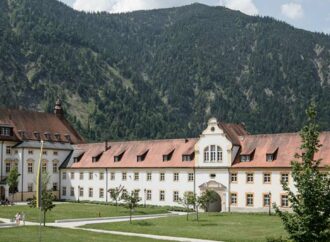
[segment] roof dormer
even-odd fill
[[[141,154],[137,155],[137,162],[141,162],[144,161],[149,150],[144,150],[146,151],[141,152]]]
[[[99,161],[103,153],[103,151],[98,154],[92,157],[92,162],[94,163]]]
[[[120,151],[118,154],[117,153],[114,157],[114,162],[120,162],[125,152],[125,150]]]
[[[170,151],[163,155],[163,160],[164,162],[172,160],[171,159],[175,149],[170,149]]]
[[[73,158],[73,162],[76,163],[80,162],[80,161],[84,154],[84,152],[78,156]]]
[[[266,160],[267,162],[271,162],[277,159],[278,148],[274,149],[276,150],[268,151],[266,154]]]
[[[240,155],[240,162],[248,162],[252,161],[254,156],[255,151],[255,147],[254,149],[250,149],[249,151],[242,152]]]

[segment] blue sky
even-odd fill
[[[271,16],[277,19],[282,20],[296,27],[312,31],[322,32],[330,34],[330,0],[59,0],[70,6],[77,10],[84,11],[107,11],[111,13],[132,11],[136,10],[162,8],[185,5],[197,2],[203,3],[208,5],[217,6],[219,5],[244,12],[245,14],[254,15]]]

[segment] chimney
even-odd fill
[[[59,99],[57,99],[54,109],[54,114],[58,117],[63,117],[64,115],[64,114],[61,104],[61,100]]]

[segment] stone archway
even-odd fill
[[[207,190],[211,191],[213,193],[215,201],[209,204],[208,209],[206,209],[210,212],[220,212],[226,209],[226,192],[227,188],[222,184],[218,182],[211,180],[199,186],[201,192],[203,192]]]
[[[208,212],[221,212],[222,210],[222,201],[220,196],[217,192],[213,191],[211,191],[213,199],[214,199],[214,201],[208,204],[207,211]]]

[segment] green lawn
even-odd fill
[[[57,204],[54,209],[47,213],[46,218],[46,222],[52,222],[55,220],[63,219],[84,218],[92,218],[101,216],[101,217],[124,216],[129,214],[129,210],[121,206],[116,207],[112,205],[94,204],[84,203],[64,203],[62,204]],[[0,206],[0,218],[13,218],[17,212],[24,212],[26,215],[26,220],[35,222],[39,221],[39,210],[35,208],[31,208],[27,206],[19,205],[12,206]],[[164,207],[140,207],[136,209],[135,215],[152,214],[164,213],[168,210]]]
[[[232,241],[265,241],[267,237],[273,237],[286,236],[279,218],[274,215],[270,216],[263,214],[224,213],[215,213],[207,215],[202,214],[199,223],[194,219],[194,215],[190,215],[193,220],[187,221],[185,216],[179,216],[139,221],[134,221],[131,225],[127,222],[109,223],[86,225],[85,227],[108,230],[125,231],[140,233],[186,237],[215,240]]]
[[[63,242],[67,241],[74,242],[129,242],[149,242],[156,241],[158,240],[136,237],[132,237],[107,234],[98,233],[71,229],[65,229],[50,227],[42,227],[41,232],[42,238],[42,242]],[[0,241],[26,242],[32,242],[39,241],[39,226],[20,226],[22,227],[6,228],[0,228]]]

